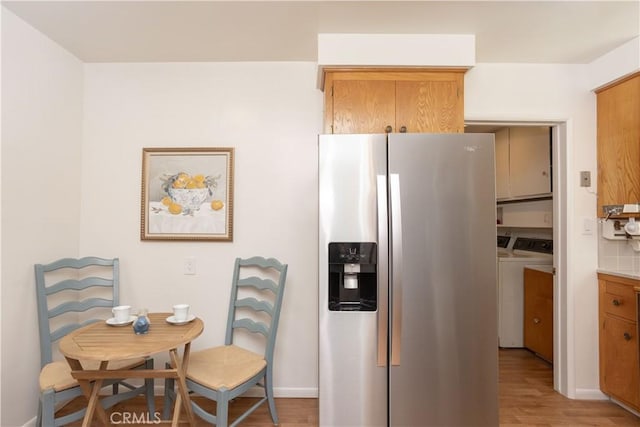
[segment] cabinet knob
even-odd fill
[[[623,335],[624,339],[627,341],[631,340],[631,335],[627,332],[626,331]]]
[[[534,318],[533,320],[534,324],[539,324],[541,322],[539,318]]]
[[[405,126],[401,126],[400,131],[400,133],[406,133],[407,131],[407,127]]]
[[[615,306],[620,306],[621,304],[619,300],[618,299],[614,299],[613,301],[612,299],[612,304]]]
[[[391,133],[393,130],[392,126],[388,125],[387,125],[385,129],[386,134],[387,133]]]

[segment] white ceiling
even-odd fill
[[[258,61],[315,61],[317,57],[317,33],[476,34],[476,62],[587,63],[618,46],[638,36],[640,27],[639,0],[609,1],[362,1],[125,1],[1,1],[4,6],[85,62]]]

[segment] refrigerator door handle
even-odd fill
[[[391,246],[391,252],[390,256],[391,262],[391,346],[390,357],[392,366],[400,366],[401,357],[402,306],[402,227],[401,204],[399,174],[390,174],[390,208],[389,212],[391,228],[390,232]]]
[[[388,224],[387,205],[388,201],[387,194],[387,179],[386,175],[377,175],[377,193],[378,261],[378,302],[377,325],[377,366],[382,367],[387,366],[388,360],[388,284],[389,280],[388,271]]]

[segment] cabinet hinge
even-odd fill
[[[331,130],[331,134],[335,133],[334,132],[334,126],[332,125],[330,125]]]
[[[330,89],[330,96],[333,97],[334,93],[333,84]]]

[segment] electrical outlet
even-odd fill
[[[185,275],[195,275],[196,273],[196,264],[195,257],[186,257],[184,258],[183,273]]]
[[[580,186],[583,187],[590,187],[591,185],[591,180],[590,171],[581,171],[580,174]]]

